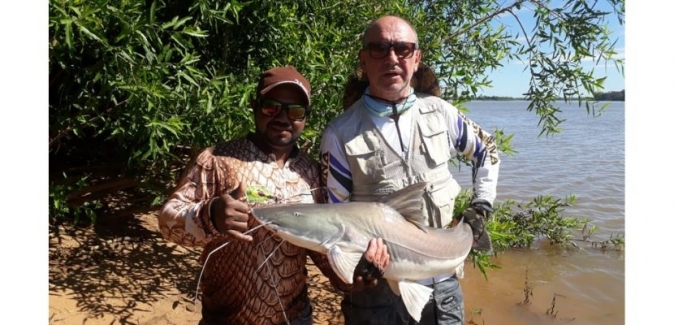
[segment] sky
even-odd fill
[[[4,310],[13,311],[3,316],[4,323],[45,324],[49,320],[48,291],[48,99],[48,1],[21,0],[0,2],[0,37],[3,41],[3,49],[0,53],[0,105],[3,113],[0,119],[0,144],[3,152],[0,167],[3,182],[0,188],[0,201],[2,205],[2,234],[0,238],[0,256],[4,257],[0,286],[3,290],[2,303]],[[672,288],[669,241],[674,225],[673,209],[666,203],[672,200],[674,172],[668,152],[671,142],[672,116],[669,98],[661,96],[672,91],[670,83],[674,70],[671,60],[670,38],[672,2],[627,0],[625,45],[620,41],[631,70],[625,69],[625,88],[630,88],[626,98],[625,192],[626,204],[626,250],[625,254],[626,324],[656,324],[668,319]],[[516,93],[507,84],[517,82],[502,77],[503,81],[495,82],[501,95]],[[610,88],[622,89],[622,81],[611,81]]]
[[[503,66],[493,71],[487,75],[492,82],[492,88],[482,88],[478,95],[493,96],[520,97],[529,89],[530,74],[524,70],[527,66],[520,62],[512,62],[502,61]],[[604,92],[613,91],[620,91],[625,89],[625,78],[612,64],[608,65],[602,60],[598,66],[596,62],[589,59],[583,62],[583,68],[589,71],[594,67],[594,76],[599,77],[607,77],[604,83]],[[625,59],[625,26],[619,23],[614,13],[608,16],[605,22],[611,32],[610,38],[616,41],[614,50],[618,53],[614,58]],[[525,42],[520,26],[513,16],[509,14],[503,14],[494,19],[493,24],[497,25],[504,24],[512,34],[519,34],[521,42]],[[521,9],[515,12],[523,26],[528,30],[534,26],[535,21],[531,4],[524,4]],[[612,8],[606,0],[599,0],[595,8],[605,11],[613,12]],[[513,1],[503,1],[508,5]]]

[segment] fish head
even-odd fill
[[[283,239],[297,246],[316,251],[324,252],[328,243],[335,238],[341,237],[344,232],[344,227],[334,221],[328,213],[325,205],[317,204],[289,204],[291,205],[268,206],[256,207],[252,209],[251,213],[257,220],[267,228]]]

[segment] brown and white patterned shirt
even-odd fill
[[[323,197],[320,192],[319,165],[310,157],[296,149],[282,168],[278,166],[274,155],[264,153],[246,137],[207,148],[198,156],[194,165],[180,182],[161,210],[159,218],[159,227],[164,238],[183,245],[204,247],[201,259],[202,265],[208,257],[201,281],[202,324],[286,324],[286,318],[291,321],[298,318],[309,302],[306,283],[307,275],[306,265],[308,253],[320,269],[336,284],[334,275],[325,256],[285,243],[263,227],[250,234],[253,242],[244,242],[220,233],[215,229],[210,216],[210,203],[220,195],[237,193],[240,185],[245,184],[248,203],[252,205],[260,204],[309,203],[320,202]],[[248,225],[250,229],[260,224],[250,216]],[[263,194],[260,203],[251,202],[258,192]],[[209,256],[212,251],[227,242],[229,243]]]

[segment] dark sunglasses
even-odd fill
[[[368,43],[367,45],[363,48],[367,50],[371,58],[376,59],[381,59],[385,57],[389,54],[391,49],[393,49],[395,54],[398,58],[405,59],[410,57],[418,47],[416,43],[410,42],[401,42],[389,43],[377,42]]]
[[[261,112],[266,116],[270,117],[274,117],[279,114],[280,110],[285,110],[288,117],[291,120],[299,121],[305,119],[309,111],[309,105],[290,103],[285,103],[270,99],[262,98],[259,101],[258,106]]]

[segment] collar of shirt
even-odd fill
[[[384,117],[390,117],[393,113],[393,103],[387,103],[376,100],[368,95],[370,94],[370,87],[365,89],[365,94],[363,97],[365,106],[367,107],[369,112],[377,116]],[[414,89],[410,87],[410,94],[407,98],[405,102],[396,104],[397,115],[401,115],[414,105],[417,99],[416,95],[414,93]]]

